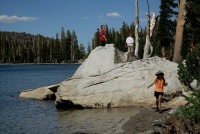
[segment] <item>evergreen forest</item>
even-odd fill
[[[11,32],[0,31],[0,63],[63,63],[76,62],[80,59],[84,59],[86,55],[85,50],[83,44],[78,45],[78,42],[77,37],[75,31],[70,32],[69,29],[65,34],[63,26],[61,32],[61,37],[59,38],[57,33],[55,39],[53,38],[45,37],[39,34],[37,35],[32,35],[27,33],[23,33]]]
[[[62,26],[60,34],[56,33],[56,38],[49,37],[45,37],[39,34],[37,35],[32,35],[28,33],[20,33],[14,32],[0,31],[0,63],[72,63],[76,62],[81,59],[83,60],[87,58],[91,51],[91,50],[100,45],[100,30],[101,29],[97,28],[91,43],[85,44],[79,44],[75,31],[65,30]],[[176,30],[178,10],[179,9],[177,0],[161,0],[160,10],[157,21],[155,29],[153,35],[151,39],[151,43],[153,47],[153,56],[162,56],[162,48],[164,48],[167,54],[168,60],[172,60],[174,53]],[[191,43],[199,44],[199,36],[198,32],[200,28],[199,23],[199,1],[195,1],[197,5],[193,5],[193,9],[188,6],[186,7],[187,15],[186,22],[184,26],[183,41],[181,49],[181,53],[182,59],[185,59],[190,49]],[[107,43],[109,44],[113,43],[120,51],[126,52],[125,43],[126,39],[129,35],[130,31],[132,33],[134,38],[135,25],[133,21],[130,25],[123,21],[121,29],[110,28],[106,25],[106,31]],[[142,60],[147,30],[147,27],[142,27],[140,26],[138,31],[139,37],[139,49],[138,58]],[[187,1],[189,2],[193,0]],[[87,46],[87,48],[84,47]]]

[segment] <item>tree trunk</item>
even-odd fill
[[[173,58],[173,62],[176,62],[177,63],[181,61],[182,60],[181,51],[182,44],[183,38],[184,25],[185,23],[186,12],[185,8],[186,0],[181,0],[179,1],[180,3],[178,16],[176,30],[175,43],[174,54]]]
[[[135,32],[135,56],[137,56],[138,57],[139,43],[138,28],[139,30],[139,13],[138,0],[135,0],[135,8],[136,12],[135,13],[136,17],[136,21]]]
[[[157,17],[155,13],[153,13],[153,15],[150,22],[150,14],[148,0],[147,1],[148,8],[148,12],[147,27],[146,42],[145,44],[143,56],[143,59],[147,59],[148,58],[152,55],[153,51],[153,47],[151,43],[151,38],[153,34],[154,29],[157,21]]]
[[[150,23],[150,39],[152,36],[154,31],[157,21],[158,16],[153,12],[153,13]]]

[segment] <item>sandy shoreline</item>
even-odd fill
[[[166,107],[164,108],[163,106],[162,111],[163,111],[162,113],[156,112],[155,113],[155,109],[153,109],[150,107],[144,107],[146,108],[142,108],[140,112],[136,114],[131,117],[130,118],[126,123],[122,125],[121,130],[122,128],[123,132],[119,134],[136,134],[142,132],[149,131],[147,130],[151,130],[155,127],[152,126],[154,120],[163,119],[165,114],[169,112],[171,108],[166,108]]]

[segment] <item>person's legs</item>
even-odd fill
[[[156,108],[159,109],[158,103],[158,99],[160,98],[156,97]]]
[[[101,47],[103,43],[101,42],[103,41],[100,41],[100,45]]]
[[[133,45],[133,55],[135,52],[135,47]]]
[[[106,44],[106,41],[103,41],[103,46],[107,45]]]
[[[128,46],[128,53],[131,52],[131,46]]]
[[[130,52],[133,53],[133,46],[130,46]]]
[[[156,95],[156,110],[154,111],[158,112],[159,111],[158,102],[158,97]]]
[[[154,95],[156,98],[156,108],[155,112],[158,112],[159,108],[158,107],[158,100],[159,96],[158,92],[154,91]]]
[[[158,107],[160,114],[162,112],[161,109],[161,105],[162,95],[159,95],[158,98]]]
[[[105,46],[106,45],[106,41],[101,40],[103,41],[101,41],[101,46]]]
[[[105,46],[106,45],[106,41],[101,40],[103,41],[101,41],[101,46]]]

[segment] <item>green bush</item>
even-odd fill
[[[192,93],[191,96],[191,97],[185,99],[190,103],[189,106],[180,106],[179,109],[179,114],[183,115],[183,116],[192,121],[198,122],[196,121],[200,119],[200,90],[196,90],[198,91]]]
[[[185,61],[179,64],[178,67],[178,71],[179,79],[181,82],[183,84],[188,87],[188,91],[192,92],[191,93],[190,96],[186,98],[188,105],[179,107],[179,111],[178,113],[182,115],[188,119],[192,121],[196,121],[200,119],[200,89],[199,85],[200,81],[200,47],[198,46],[196,46],[193,52],[188,54]],[[192,82],[194,86],[190,86]]]

